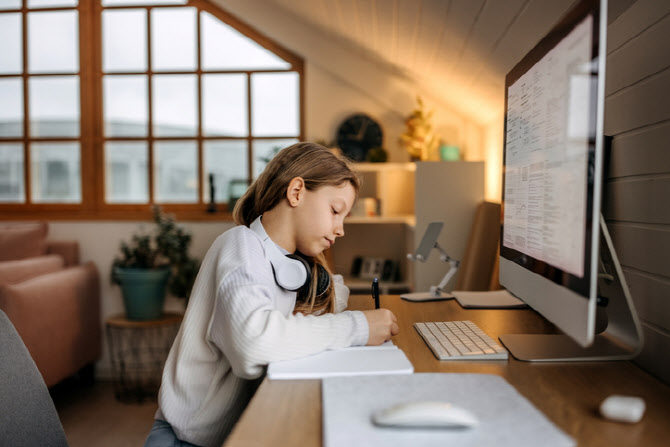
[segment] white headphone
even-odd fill
[[[279,286],[288,291],[297,291],[310,282],[311,274],[311,269],[307,261],[296,255],[290,254],[286,255],[282,253],[274,242],[270,238],[261,223],[261,218],[260,216],[251,223],[250,227],[255,233],[259,235],[262,241],[267,255],[272,265],[274,274],[275,280]]]

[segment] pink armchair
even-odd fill
[[[82,370],[92,380],[93,366],[101,352],[100,287],[98,270],[92,262],[79,265],[79,249],[77,241],[59,242],[46,240],[48,224],[42,222],[36,223],[0,225],[0,307],[15,327],[35,362],[45,382],[49,387]]]

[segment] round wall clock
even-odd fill
[[[339,147],[345,155],[353,161],[360,162],[366,160],[367,153],[371,148],[382,147],[383,135],[380,125],[373,119],[367,115],[363,114],[355,114],[345,119],[337,129],[336,140]]]

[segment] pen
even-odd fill
[[[379,285],[378,278],[374,278],[373,282],[372,283],[372,295],[374,299],[375,303],[375,309],[379,309],[380,308],[379,289]]]

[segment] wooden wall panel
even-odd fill
[[[670,14],[630,41],[625,45],[615,50],[608,55],[607,62],[606,93],[608,95],[636,83],[641,79],[659,72],[668,67],[668,60],[663,55],[670,53]]]
[[[662,72],[641,80],[637,83],[607,98],[605,102],[605,135],[616,135],[648,125],[670,120],[670,68]],[[629,64],[625,69],[634,70],[636,66]]]
[[[608,178],[665,173],[670,172],[670,122],[666,121],[657,125],[647,126],[641,130],[617,136],[613,141],[611,158],[606,176]]]
[[[668,330],[670,324],[668,317],[670,313],[670,280],[661,276],[649,274],[644,272],[629,268],[624,268],[624,273],[639,316],[645,321]]]
[[[603,200],[603,214],[607,220],[622,221],[631,221],[650,224],[670,224],[670,206],[658,206],[664,203],[670,204],[670,176],[660,177],[628,178],[608,183],[604,191]],[[646,200],[639,200],[644,196]]]
[[[605,108],[605,133],[614,137],[610,161],[605,171],[607,178],[603,195],[603,213],[606,219],[634,301],[642,322],[645,340],[643,351],[636,361],[645,369],[670,384],[670,147],[670,2],[658,0],[638,0],[613,20],[608,28],[607,93]]]
[[[654,274],[670,277],[670,263],[668,259],[670,252],[670,228],[666,226],[655,226],[631,223],[613,223],[609,222],[608,227],[621,264],[635,269]],[[670,314],[667,319],[670,325]]]
[[[631,40],[642,31],[661,19],[670,12],[670,3],[665,0],[640,0],[636,1],[624,0],[609,0],[608,18],[612,20],[608,28],[608,51],[612,51],[622,46]]]
[[[641,367],[667,383],[670,377],[670,343],[667,331],[661,330],[648,324],[643,324],[643,331],[645,343],[642,353],[635,360]]]

